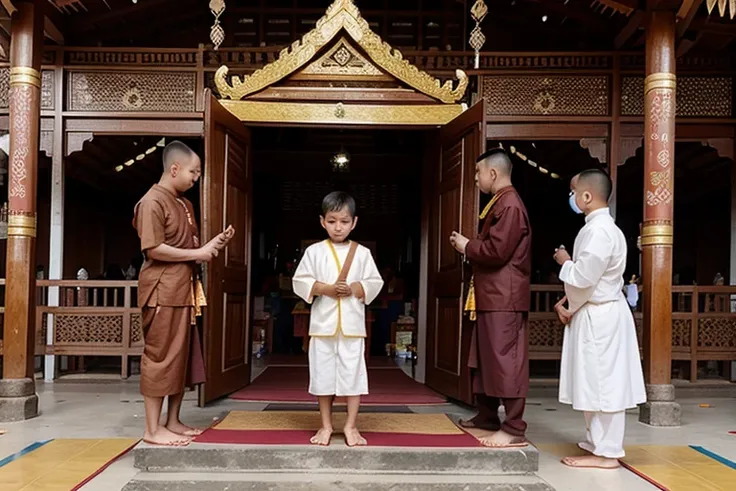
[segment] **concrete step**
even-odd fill
[[[387,475],[375,474],[351,475],[321,474],[225,473],[207,475],[192,473],[141,473],[124,487],[122,491],[317,491],[555,491],[550,485],[535,476],[454,476],[427,474],[401,474]]]
[[[512,449],[466,448],[401,448],[375,447],[349,448],[343,444],[334,442],[330,447],[298,446],[269,446],[193,444],[182,448],[169,448],[141,445],[134,450],[134,464],[136,468],[150,472],[273,472],[286,473],[321,472],[343,474],[390,473],[429,473],[433,474],[490,476],[514,474],[518,475],[533,474],[538,470],[539,457],[537,449],[532,446]]]

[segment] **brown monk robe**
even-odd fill
[[[477,181],[481,191],[493,193],[493,198],[481,215],[483,222],[480,234],[473,241],[455,234],[452,239],[455,247],[465,253],[473,268],[473,289],[477,321],[473,331],[469,359],[469,365],[473,374],[472,387],[478,403],[478,415],[470,420],[461,422],[462,426],[497,431],[493,436],[480,439],[483,444],[495,447],[524,446],[526,426],[523,416],[529,385],[528,339],[528,313],[530,305],[531,245],[531,229],[526,209],[520,197],[511,184],[511,163],[505,152],[492,152],[479,157]],[[498,414],[500,404],[505,405],[506,419],[502,424]]]
[[[192,188],[201,175],[201,163],[199,157],[183,143],[175,141],[166,146],[163,153],[163,174],[158,184],[154,185],[136,206],[133,223],[141,240],[141,249],[146,259],[139,275],[138,301],[142,311],[142,324],[144,335],[144,351],[141,364],[141,390],[144,400],[146,416],[145,442],[157,445],[179,446],[188,444],[201,430],[189,427],[180,422],[179,416],[186,386],[204,382],[204,365],[196,322],[204,298],[195,274],[196,262],[206,262],[218,255],[218,251],[227,245],[234,233],[231,226],[201,248],[192,205],[182,194]],[[159,424],[164,397],[168,397],[167,423],[163,426]]]
[[[195,264],[190,262],[164,262],[147,259],[142,268],[139,279],[138,300],[142,310],[142,325],[145,338],[145,347],[141,362],[141,394],[153,397],[163,397],[184,392],[185,388],[205,382],[204,364],[198,330],[192,314],[195,306]],[[140,236],[142,250],[150,250],[163,243],[181,249],[195,249],[199,246],[198,231],[192,205],[186,198],[180,198],[156,183],[135,207],[134,224]]]

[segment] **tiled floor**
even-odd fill
[[[99,438],[140,436],[143,424],[143,406],[136,381],[121,382],[113,380],[106,383],[61,381],[53,384],[38,383],[42,416],[26,422],[0,425],[9,432],[0,437],[0,458],[21,450],[33,442],[55,438]],[[636,411],[632,411],[628,418],[627,443],[642,445],[699,445],[736,462],[736,436],[727,434],[729,430],[736,430],[736,399],[680,399],[683,412],[683,426],[679,428],[661,429],[651,428],[638,423]],[[656,489],[627,470],[608,471],[580,470],[567,469],[559,463],[558,457],[542,452],[539,475],[559,491],[635,491]],[[583,436],[583,416],[549,398],[530,398],[526,413],[529,424],[528,436],[535,443],[570,443],[578,441]],[[195,394],[190,392],[184,402],[183,418],[188,424],[207,425],[216,417],[221,417],[231,409],[262,410],[266,404],[253,404],[224,400],[202,409],[196,407]],[[85,491],[117,491],[136,474],[130,455],[109,468],[102,474],[84,487]],[[465,416],[469,411],[458,406],[447,405],[436,407],[413,407],[414,412],[445,412]],[[710,408],[699,407],[703,403],[711,404]]]

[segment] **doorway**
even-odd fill
[[[331,191],[346,191],[356,199],[358,223],[351,237],[370,249],[385,281],[384,290],[366,311],[367,327],[366,353],[369,366],[376,368],[399,366],[412,376],[417,342],[417,313],[420,287],[419,274],[421,235],[423,142],[426,132],[416,130],[273,127],[252,128],[253,154],[254,198],[251,258],[251,280],[253,300],[252,378],[257,377],[268,366],[307,366],[307,356],[309,306],[292,293],[291,277],[306,247],[326,237],[319,223],[321,200]]]

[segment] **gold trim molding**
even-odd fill
[[[459,104],[433,105],[379,105],[335,104],[315,104],[229,100],[219,100],[222,105],[243,122],[260,123],[315,124],[420,126],[437,126],[446,124],[451,121],[465,110],[464,106]]]
[[[352,0],[335,0],[313,29],[280,53],[279,58],[251,75],[241,78],[233,75],[229,84],[227,80],[229,68],[223,64],[215,73],[215,84],[222,98],[238,100],[260,91],[294,73],[312,60],[316,54],[344,30],[365,52],[371,61],[380,68],[404,83],[426,95],[448,104],[456,103],[464,96],[468,85],[468,78],[464,71],[456,69],[457,85],[454,89],[452,81],[447,81],[443,86],[440,80],[421,70],[404,59],[400,51],[394,49],[371,30],[369,24],[361,15],[359,10]]]
[[[641,246],[652,246],[673,245],[673,226],[668,224],[657,224],[653,225],[645,225],[642,227]]]
[[[37,221],[36,216],[12,215],[8,215],[8,236],[17,236],[36,237]]]
[[[40,88],[42,84],[40,72],[30,67],[17,66],[19,67],[11,67],[10,72],[10,86],[19,85],[31,85]]]
[[[644,92],[645,94],[653,90],[660,89],[667,89],[676,90],[676,75],[672,73],[661,72],[651,74],[645,78],[644,87]]]

